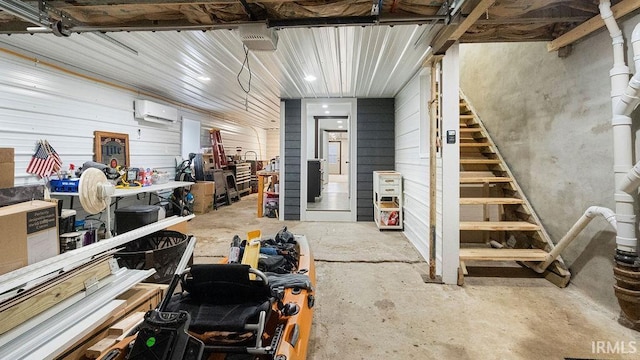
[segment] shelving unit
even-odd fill
[[[403,230],[403,215],[402,176],[399,172],[393,171],[373,171],[373,191],[374,213],[374,220],[377,226],[380,230],[385,229],[390,229]]]

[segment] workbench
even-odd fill
[[[279,195],[279,193],[274,191],[268,191],[270,190],[265,191],[265,178],[276,177],[276,180],[280,172],[266,171],[258,171],[256,174],[258,178],[258,189],[257,212],[257,217],[259,218],[263,217],[264,205],[264,194],[273,195]]]
[[[117,207],[118,200],[124,197],[131,196],[143,193],[148,193],[152,194],[155,193],[157,197],[159,192],[166,190],[172,190],[176,188],[185,187],[193,185],[193,182],[175,181],[170,181],[163,184],[154,184],[150,186],[144,186],[121,188],[116,188],[114,193],[111,197],[115,200],[115,207]],[[51,196],[71,196],[70,208],[73,208],[74,197],[80,196],[78,192],[52,192]]]

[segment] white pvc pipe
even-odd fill
[[[617,231],[616,242],[618,250],[636,253],[637,242],[635,226],[634,198],[628,193],[619,189],[627,177],[627,173],[633,166],[632,156],[633,152],[632,142],[631,119],[627,112],[629,106],[633,103],[634,89],[629,90],[629,68],[625,65],[624,39],[612,13],[610,1],[601,0],[599,7],[602,18],[612,38],[614,61],[613,67],[610,72],[611,81],[612,121],[614,139],[613,146],[614,159],[615,203],[615,208],[617,224]],[[619,105],[620,101],[626,105]],[[625,98],[625,89],[628,93]]]
[[[541,273],[545,271],[546,269],[560,254],[581,232],[590,222],[594,218],[599,215],[606,219],[615,230],[617,227],[616,214],[610,209],[604,207],[594,206],[590,206],[567,233],[555,246],[547,256],[544,262],[533,268],[536,272]]]

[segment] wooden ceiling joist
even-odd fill
[[[467,30],[494,4],[496,0],[481,0],[475,8],[456,26],[449,26],[442,29],[431,44],[434,54],[442,54],[454,43],[461,38]]]
[[[581,24],[570,31],[553,40],[546,45],[549,52],[556,51],[579,40],[597,30],[605,26],[604,22],[601,17],[598,15]],[[624,0],[611,7],[615,19],[617,19],[630,13],[640,8],[640,1],[636,0]]]

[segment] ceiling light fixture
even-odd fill
[[[328,105],[327,104],[323,104],[322,107],[322,108],[326,108],[324,109],[328,108]]]
[[[203,81],[207,81],[211,80],[211,78],[206,76],[198,76],[198,79]]]
[[[337,122],[338,124],[342,124],[344,122],[342,120],[338,120]]]
[[[326,111],[323,113],[327,114],[330,114],[330,111]]]
[[[344,127],[341,125],[339,125],[338,128],[341,129]]]
[[[315,76],[311,75],[308,75],[304,77],[304,80],[311,82],[316,80],[317,78]]]

